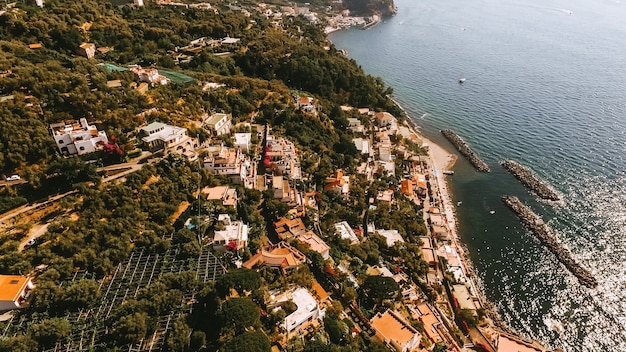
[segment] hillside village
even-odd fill
[[[166,69],[132,63],[106,39],[81,42],[74,50],[60,51],[85,72],[80,90],[41,91],[21,81],[20,67],[0,67],[15,89],[2,88],[2,107],[7,113],[38,119],[32,139],[50,153],[3,163],[3,169],[24,177],[2,183],[6,197],[17,205],[0,214],[0,310],[0,350],[259,351],[512,351],[544,351],[540,347],[494,327],[454,233],[453,210],[443,206],[444,170],[437,169],[424,140],[380,82],[361,73],[325,40],[300,50],[304,29],[315,39],[323,38],[324,29],[371,23],[379,18],[353,18],[329,4],[318,11],[306,6],[187,3],[137,1],[121,8],[129,18],[143,11],[190,11],[198,16],[230,16],[227,21],[242,21],[239,30],[217,38],[206,35],[163,49],[157,61],[170,63]],[[350,83],[331,92],[324,81],[314,82],[316,65],[303,63],[312,55],[328,56],[325,66],[343,65],[353,72]],[[54,50],[30,37],[28,47],[0,41],[14,62]],[[290,43],[283,48],[247,37],[250,30],[267,31]],[[6,6],[1,15],[23,13],[19,5]],[[201,71],[207,61],[220,69],[209,74]],[[92,94],[83,101],[73,100],[81,90]],[[256,78],[226,73],[236,68]],[[360,94],[357,82],[367,82]],[[28,194],[46,194],[46,200]],[[96,38],[97,20],[91,36]]]

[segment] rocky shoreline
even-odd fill
[[[441,131],[441,132],[455,147],[462,155],[466,157],[471,164],[480,172],[491,172],[490,168],[471,148],[462,138],[453,131],[448,129],[446,129]]]
[[[528,168],[512,160],[504,160],[500,162],[504,169],[505,169],[516,177],[523,184],[540,197],[546,200],[551,200],[556,201],[560,200],[559,194],[543,181],[539,178]]]
[[[596,288],[598,284],[597,280],[589,271],[578,264],[568,251],[558,242],[550,227],[544,223],[540,216],[534,213],[531,208],[521,202],[517,197],[511,196],[503,196],[502,200],[520,219],[525,226],[529,228],[545,247],[547,247],[568,270],[577,277],[580,283],[585,286],[591,288]]]

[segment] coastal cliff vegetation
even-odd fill
[[[393,0],[344,0],[343,2],[344,6],[351,10],[353,12],[357,14],[364,15],[370,15],[374,14],[381,15],[385,17],[395,15],[396,13],[396,8]]]

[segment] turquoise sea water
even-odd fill
[[[450,180],[454,198],[464,202],[457,210],[461,239],[468,245],[485,293],[511,327],[526,335],[567,351],[626,351],[626,1],[587,0],[532,2],[528,0],[422,1],[396,0],[398,15],[367,31],[355,30],[335,33],[330,38],[338,48],[343,48],[370,74],[382,77],[394,90],[394,96],[429,137],[452,149],[438,131],[449,127],[461,135],[492,167],[492,174],[477,174],[463,158],[455,166],[456,173]],[[516,195],[525,201],[555,229],[559,239],[580,263],[594,274],[599,282],[598,289],[591,290],[580,286],[572,275],[520,225],[517,219],[499,200],[502,194]],[[498,166],[498,160],[515,159],[530,167],[563,195],[564,202],[557,204],[539,202],[515,179]],[[457,82],[462,76],[467,80],[462,85]]]

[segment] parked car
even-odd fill
[[[21,179],[19,175],[13,175],[11,176],[6,178],[6,181],[12,181],[19,180]]]

